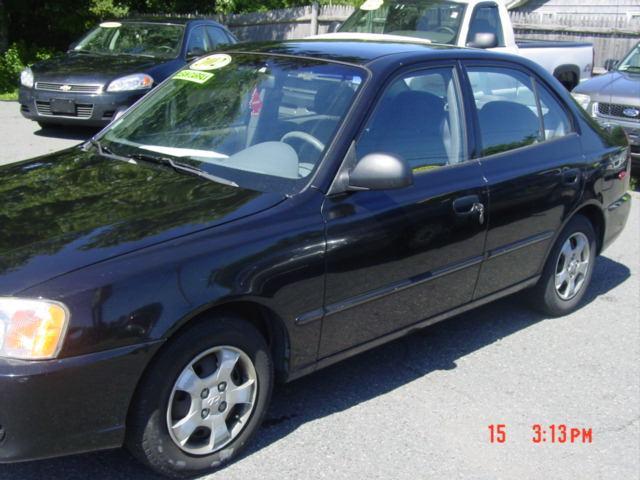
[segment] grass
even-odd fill
[[[17,100],[18,98],[18,89],[15,90],[11,92],[0,93],[0,100],[6,101]]]

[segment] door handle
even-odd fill
[[[471,196],[460,197],[453,202],[453,209],[457,216],[464,217],[469,216],[474,214],[478,214],[478,220],[481,225],[484,223],[485,208],[479,197],[476,195],[469,195]]]
[[[575,185],[579,183],[581,177],[581,173],[580,169],[575,168],[566,170],[562,173],[562,183],[566,185]]]

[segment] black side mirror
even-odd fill
[[[199,47],[193,47],[187,52],[186,57],[187,61],[189,61],[201,56],[205,54],[205,50]]]
[[[476,32],[472,41],[467,43],[468,47],[485,49],[497,47],[498,45],[497,37],[494,33],[486,32],[478,32],[477,34]]]
[[[395,155],[384,153],[374,153],[367,155],[360,160],[349,174],[347,189],[352,191],[369,190],[376,190],[399,189],[413,185],[413,173],[407,162],[403,159]]]
[[[605,70],[608,71],[612,71],[618,66],[619,62],[619,60],[610,58],[610,59],[605,60],[604,65]]]

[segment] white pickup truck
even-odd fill
[[[591,77],[593,62],[593,47],[590,43],[557,41],[521,40],[516,41],[508,11],[502,1],[484,0],[366,0],[342,25],[336,33],[318,35],[313,38],[331,38],[390,39],[406,41],[445,44],[490,49],[520,55],[535,61],[555,76],[570,91],[582,81]]]

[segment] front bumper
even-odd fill
[[[159,347],[160,341],[148,344],[132,346],[81,356],[49,361],[23,361],[0,359],[0,463],[38,459],[122,446],[128,407],[138,382],[151,357]]]
[[[144,95],[149,90],[129,92],[104,92],[95,94],[69,93],[51,91],[20,87],[19,94],[20,111],[25,118],[44,123],[99,127],[105,126],[112,121],[117,112],[127,108]],[[51,110],[51,99],[71,100],[75,101],[75,112],[62,114]]]

